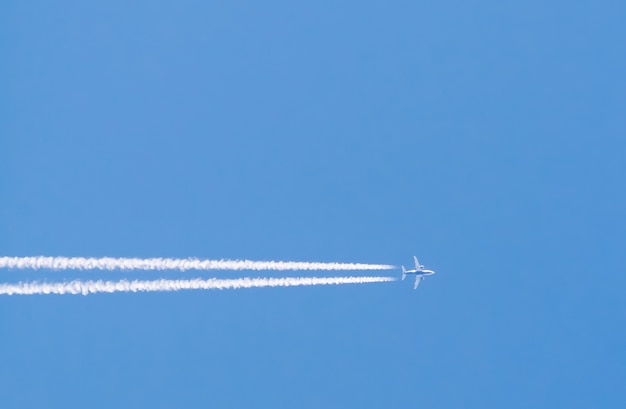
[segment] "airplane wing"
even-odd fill
[[[416,280],[414,285],[414,289],[417,289],[418,285],[419,285],[423,278],[424,277],[418,276],[417,275]]]
[[[416,256],[414,256],[415,265],[415,269],[419,271],[423,270],[422,269]]]

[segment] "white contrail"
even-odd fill
[[[36,257],[0,257],[0,268],[25,269],[78,270],[178,270],[182,271],[191,270],[288,270],[294,271],[299,270],[325,270],[329,271],[352,270],[388,270],[396,268],[394,265],[378,264],[346,263],[272,261],[228,260],[202,260],[190,258],[184,259],[162,258],[117,258],[49,257],[40,256]]]
[[[264,287],[280,287],[326,285],[377,283],[395,281],[393,277],[287,277],[285,278],[257,278],[169,280],[163,279],[147,281],[136,280],[130,281],[126,280],[116,281],[77,281],[54,283],[44,283],[32,282],[12,284],[0,284],[0,295],[73,294],[81,294],[86,295],[96,293],[173,291],[197,289],[234,289]]]

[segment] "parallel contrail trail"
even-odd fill
[[[234,289],[264,287],[280,287],[326,285],[377,283],[395,281],[393,277],[289,277],[287,278],[252,278],[230,279],[211,279],[169,280],[164,279],[147,281],[136,280],[132,281],[125,280],[117,281],[76,281],[56,283],[40,283],[34,282],[11,284],[0,284],[0,295],[73,294],[81,294],[86,295],[96,293],[174,291],[196,289]]]
[[[352,270],[388,270],[396,268],[394,265],[378,264],[310,262],[270,261],[230,260],[201,260],[190,258],[184,259],[162,258],[117,258],[49,257],[39,256],[37,257],[0,257],[0,268],[26,269],[81,270],[178,270],[182,271],[191,270],[276,270],[284,271],[289,270],[293,271],[300,270],[325,270],[329,271]]]

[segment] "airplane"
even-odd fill
[[[415,264],[415,269],[411,270],[406,270],[404,266],[402,266],[402,280],[404,280],[407,274],[415,274],[416,280],[414,285],[414,289],[416,289],[422,280],[427,276],[435,274],[435,271],[431,270],[424,269],[424,266],[420,264],[416,256],[414,256]]]

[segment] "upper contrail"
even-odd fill
[[[260,287],[281,287],[323,285],[356,284],[388,282],[396,280],[391,277],[287,277],[285,278],[257,278],[169,280],[163,279],[147,281],[136,280],[132,281],[125,280],[117,281],[76,281],[56,283],[39,283],[35,282],[11,284],[0,284],[0,295],[73,294],[81,294],[86,295],[96,293],[137,292],[174,291],[196,289],[234,289]]]
[[[117,258],[49,257],[39,256],[37,257],[0,257],[0,268],[26,269],[79,270],[177,270],[181,271],[194,270],[276,270],[284,271],[289,270],[293,271],[300,270],[325,270],[329,271],[352,270],[388,270],[396,268],[394,265],[378,264],[346,263],[273,261],[227,260],[202,260],[190,258],[184,259],[162,258]]]

